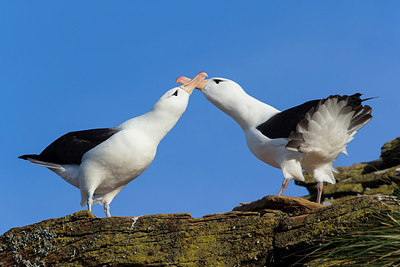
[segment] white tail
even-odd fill
[[[346,146],[353,138],[357,131],[372,119],[371,113],[372,109],[368,106],[361,106],[360,94],[356,94],[351,96],[331,96],[325,99],[321,100],[317,106],[306,113],[305,117],[297,126],[296,130],[291,133],[288,139],[289,143],[285,146],[288,150],[297,151],[307,154],[316,154],[326,162],[335,160],[339,153],[343,153],[347,154]]]

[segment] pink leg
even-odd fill
[[[317,201],[316,201],[319,205],[321,201],[321,197],[323,190],[323,182],[318,182],[316,186],[317,190]]]
[[[282,196],[290,181],[289,179],[284,179],[283,183],[282,181],[282,186],[278,194],[278,196]]]

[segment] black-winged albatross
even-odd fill
[[[54,141],[39,154],[25,155],[18,157],[52,170],[70,184],[80,189],[81,193],[81,206],[87,204],[88,210],[91,211],[91,205],[99,203],[103,204],[106,216],[110,217],[110,204],[114,197],[131,181],[141,174],[151,163],[155,157],[158,144],[174,126],[186,109],[190,95],[196,86],[207,77],[207,73],[201,72],[190,83],[167,91],[155,104],[150,111],[140,116],[131,119],[113,128],[107,128],[70,132]]]
[[[235,120],[241,127],[245,133],[248,146],[251,152],[262,161],[272,166],[282,170],[284,178],[281,189],[278,195],[282,195],[292,178],[304,182],[303,169],[312,175],[317,182],[317,203],[320,203],[324,182],[335,184],[333,162],[341,152],[347,154],[346,144],[351,141],[358,130],[371,120],[371,107],[361,104],[365,99],[360,99],[361,94],[357,93],[351,96],[343,95],[332,95],[326,98],[307,102],[298,106],[282,111],[282,112],[250,96],[236,83],[230,80],[222,78],[214,78],[202,81],[198,87],[209,101]],[[191,81],[185,77],[179,77],[176,82],[184,84]]]

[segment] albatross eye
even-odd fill
[[[216,84],[220,84],[218,83],[223,82],[223,80],[219,79],[213,79],[213,80]]]
[[[171,95],[174,96],[178,96],[178,90],[177,90]]]

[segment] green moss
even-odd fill
[[[323,191],[324,196],[327,197],[337,195],[341,195],[345,194],[350,195],[354,195],[362,193],[364,190],[363,186],[360,184],[336,183],[338,184],[329,184],[324,186]]]
[[[360,164],[354,164],[350,166],[344,167],[338,167],[336,168],[338,172],[334,174],[335,178],[337,181],[341,181],[347,179],[351,177],[358,177],[362,175],[364,171],[365,167],[369,164],[358,163]]]
[[[377,188],[366,188],[363,194],[368,195],[378,195],[376,194],[385,195],[393,195],[394,190],[399,187],[393,184],[389,184],[391,185],[383,185]]]
[[[360,183],[364,185],[362,186],[377,186],[385,183],[391,177],[395,175],[396,171],[396,169],[400,166],[396,166],[391,168],[370,173],[364,175],[354,176],[342,182],[347,183]]]

